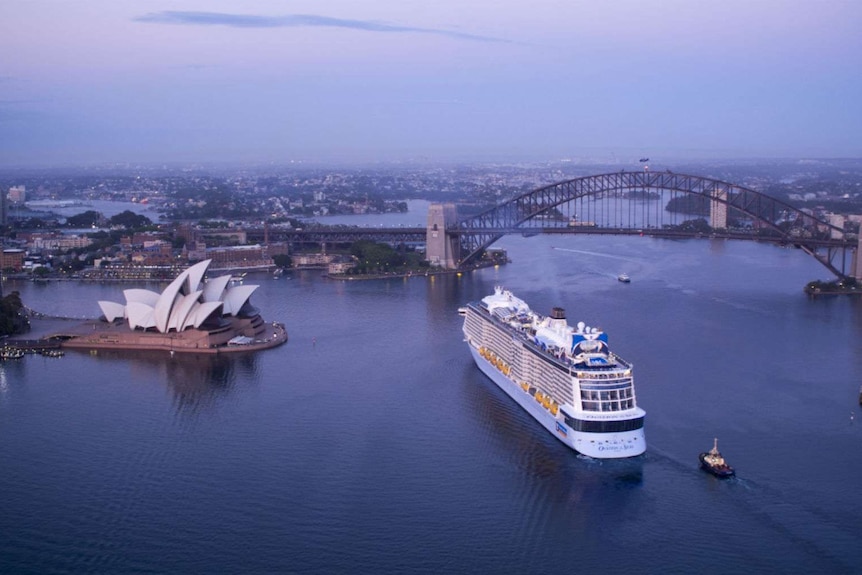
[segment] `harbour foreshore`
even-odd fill
[[[284,324],[276,322],[265,323],[257,336],[245,339],[242,343],[232,343],[204,330],[188,330],[181,332],[159,333],[131,330],[124,323],[116,324],[97,319],[32,318],[30,331],[23,335],[7,338],[4,343],[10,347],[58,347],[62,349],[95,350],[134,350],[165,351],[170,353],[215,354],[252,352],[277,347],[287,342],[288,334]]]

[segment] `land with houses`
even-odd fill
[[[421,251],[397,252],[390,246],[359,245],[329,246],[311,251],[276,242],[249,242],[247,230],[264,226],[271,230],[305,228],[321,225],[315,218],[337,214],[378,214],[406,211],[408,199],[454,202],[463,216],[477,212],[547,184],[594,174],[644,168],[634,162],[591,160],[514,164],[435,165],[423,163],[345,167],[308,165],[270,166],[97,166],[62,169],[4,169],[0,174],[3,249],[0,264],[3,274],[45,279],[61,278],[115,280],[169,279],[191,263],[212,258],[213,269],[245,271],[300,267],[326,267],[331,273],[378,276],[427,270]],[[713,177],[762,192],[858,234],[862,208],[862,160],[765,160],[662,164],[655,161],[650,168]],[[96,202],[125,202],[133,208],[109,217],[92,207]],[[682,204],[665,207],[698,216],[699,206]]]

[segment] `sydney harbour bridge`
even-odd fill
[[[603,234],[677,238],[717,238],[765,242],[795,247],[812,256],[838,278],[855,277],[862,280],[862,262],[856,262],[860,253],[858,235],[845,232],[843,221],[834,223],[759,192],[735,184],[700,176],[644,170],[615,172],[581,177],[552,184],[516,196],[477,214],[459,218],[453,204],[431,204],[426,228],[365,228],[342,226],[313,226],[301,230],[269,231],[269,238],[295,243],[344,243],[365,239],[393,244],[425,243],[427,259],[434,265],[450,269],[472,267],[493,243],[508,234]]]

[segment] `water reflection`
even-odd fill
[[[8,392],[9,388],[6,370],[5,365],[0,365],[0,400]]]
[[[474,430],[467,431],[488,438],[496,453],[506,460],[506,467],[513,466],[520,472],[512,478],[510,486],[517,495],[512,504],[518,511],[520,519],[516,538],[537,549],[546,543],[536,533],[554,532],[568,534],[564,539],[576,539],[588,547],[600,539],[599,531],[613,528],[605,523],[605,518],[623,516],[639,505],[644,495],[643,467],[646,461],[645,457],[617,460],[597,460],[580,456],[554,439],[524,411],[473,366],[465,370],[461,386],[470,415],[475,419]],[[548,554],[554,556],[556,552],[548,550]]]
[[[516,460],[517,465],[531,476],[543,478],[559,478],[573,469],[579,481],[589,476],[598,483],[616,488],[625,488],[641,485],[643,458],[633,458],[618,460],[598,460],[580,456],[553,438],[528,414],[501,390],[500,390],[471,364],[465,371],[462,388],[471,412],[475,414],[483,430],[489,433],[502,454]]]
[[[17,385],[19,387],[26,384],[26,373],[27,357],[17,359],[12,359],[0,360],[0,400]]]
[[[119,361],[125,362],[133,373],[147,379],[156,379],[165,383],[172,395],[173,405],[178,414],[194,414],[211,409],[234,393],[238,381],[247,382],[258,382],[257,357],[252,353],[222,354],[177,354],[170,356],[164,352],[150,351],[109,351],[101,350],[95,357],[102,361],[112,362]]]

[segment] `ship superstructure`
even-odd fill
[[[607,334],[580,321],[576,327],[569,326],[563,308],[553,308],[550,316],[543,316],[531,310],[525,302],[499,286],[493,294],[462,308],[464,317],[463,332],[477,366],[502,389],[558,439],[581,454],[597,458],[619,458],[641,455],[646,448],[643,430],[645,412],[637,406],[631,364],[609,350]]]

